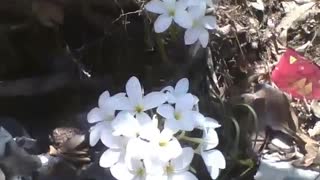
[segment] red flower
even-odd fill
[[[307,59],[303,56],[299,54],[295,51],[291,49],[287,49],[285,53],[282,56],[279,62],[273,71],[271,76],[271,80],[282,90],[290,94],[294,97],[298,98],[302,98],[304,97],[308,99],[320,99],[320,67],[315,64],[310,60]]]

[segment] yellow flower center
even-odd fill
[[[179,119],[180,121],[182,117],[181,113],[177,112],[174,113],[174,118],[178,121]]]
[[[160,141],[159,144],[160,147],[163,147],[167,145],[169,143],[166,141]]]
[[[174,9],[170,9],[169,12],[169,16],[173,16],[171,17],[175,16],[175,10]]]
[[[136,175],[140,177],[143,177],[145,174],[145,172],[143,168],[139,168],[136,172]]]
[[[138,114],[139,113],[143,112],[143,108],[144,110],[143,106],[139,105],[138,104],[135,108],[135,110]]]
[[[168,165],[165,167],[165,171],[168,175],[173,174],[174,170],[174,167],[173,166],[169,164],[170,165]]]

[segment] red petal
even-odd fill
[[[287,49],[285,53],[281,57],[279,62],[276,67],[273,71],[271,76],[271,80],[282,90],[290,94],[294,97],[298,98],[302,98],[304,97],[310,99],[320,99],[320,68],[309,60],[295,51],[291,49]]]

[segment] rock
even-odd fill
[[[0,119],[0,128],[1,126],[10,134],[10,138],[14,138],[13,139],[17,144],[20,147],[24,148],[28,153],[33,154],[40,154],[38,145],[37,140],[30,138],[30,136],[22,125],[14,119],[12,118],[3,117],[1,118]],[[1,131],[0,129],[0,133],[1,135]]]
[[[26,137],[16,137],[15,139],[14,137],[14,141],[18,144],[17,145],[22,148],[27,152],[30,154],[40,154],[41,152],[40,153],[40,148],[39,148],[37,140],[35,139],[30,138]]]
[[[1,169],[0,170],[0,180],[5,180],[5,176]]]
[[[0,157],[3,157],[4,156],[7,142],[11,141],[12,137],[10,133],[5,129],[2,127],[0,127]]]
[[[0,126],[1,126],[9,132],[12,136],[13,137],[20,137],[24,136],[26,137],[30,137],[26,130],[25,129],[20,123],[13,118],[5,117],[0,117]]]
[[[301,169],[296,168],[292,166],[290,162],[272,162],[265,160],[261,160],[261,163],[257,173],[254,178],[257,180],[268,180],[272,179],[277,180],[312,180],[316,179],[319,175],[319,173],[314,171]]]
[[[49,156],[48,160],[47,165],[45,165],[39,169],[38,174],[36,179],[41,180],[63,180],[78,179],[77,173],[77,169],[75,166],[59,157],[57,157]]]
[[[0,165],[3,171],[6,175],[7,178],[18,176],[31,176],[33,172],[34,172],[39,168],[41,167],[41,162],[39,158],[37,156],[33,155],[29,155],[24,149],[20,147],[12,140],[7,143],[3,157],[0,160]]]

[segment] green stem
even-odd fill
[[[162,61],[167,63],[169,62],[168,59],[164,44],[163,40],[160,35],[156,34],[156,42],[159,49],[159,52],[161,56]]]
[[[195,138],[184,136],[180,138],[182,139],[180,140],[183,140],[198,144],[199,144],[203,143],[203,139],[199,138]]]

